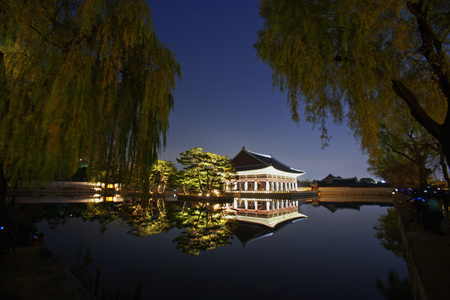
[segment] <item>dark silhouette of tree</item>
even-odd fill
[[[388,283],[385,287],[380,278],[378,278],[376,283],[377,287],[384,298],[388,300],[409,300],[414,299],[409,278],[400,279],[396,271],[390,270],[389,272]]]
[[[399,228],[396,214],[395,209],[388,208],[386,215],[382,215],[378,220],[377,224],[373,226],[376,231],[375,236],[386,249],[393,252],[396,256],[401,258],[406,261],[405,251],[403,245],[401,233]]]
[[[370,170],[375,174],[386,180],[392,185],[403,187],[418,187],[425,188],[428,184],[429,177],[438,170],[440,163],[445,165],[444,171],[447,167],[445,162],[440,161],[440,145],[434,138],[415,122],[406,122],[399,128],[381,126],[379,130],[379,143],[378,150],[381,154],[369,158]]]

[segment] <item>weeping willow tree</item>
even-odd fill
[[[400,187],[416,187],[425,188],[428,184],[431,175],[436,174],[441,170],[444,175],[447,170],[447,165],[441,165],[442,170],[439,169],[441,161],[441,148],[438,142],[421,126],[415,120],[412,123],[406,112],[398,112],[399,119],[395,127],[392,123],[390,127],[380,126],[379,131],[379,136],[378,149],[381,153],[381,155],[369,158],[368,163],[372,167],[368,169],[374,174],[386,180],[392,185]]]
[[[380,125],[390,126],[398,120],[397,109],[409,111],[409,118],[413,118],[425,128],[442,146],[448,164],[450,160],[450,63],[449,58],[450,2],[441,0],[417,0],[407,1],[389,0],[375,1],[329,0],[317,1],[277,0],[261,0],[260,13],[265,22],[255,46],[258,57],[272,68],[274,85],[286,92],[293,119],[298,122],[300,104],[305,106],[305,119],[322,127],[325,143],[328,136],[325,123],[329,117],[336,122],[347,121],[355,136],[360,139],[362,148],[372,156],[379,154],[377,147]]]
[[[173,107],[173,93],[176,79],[180,77],[180,67],[173,54],[156,36],[148,4],[143,0],[47,0],[37,1],[15,0],[2,0],[0,6],[0,158],[2,190],[6,189],[6,183],[21,180],[51,180],[57,178],[66,178],[75,172],[80,157],[88,161],[92,172],[105,171],[104,182],[118,181],[126,184],[132,176],[138,179],[144,192],[148,187],[150,166],[156,161],[158,152],[165,144],[165,139],[168,128],[168,117]]]

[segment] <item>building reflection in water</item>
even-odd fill
[[[320,198],[312,199],[310,201],[311,205],[315,207],[323,206],[333,213],[339,210],[345,209],[360,210],[362,206],[375,205],[382,207],[393,207],[393,202],[391,197],[369,196],[359,197],[351,196],[329,195],[326,196],[321,196]]]
[[[299,205],[303,200],[268,199],[254,198],[235,198],[232,203],[225,203],[223,207],[230,217],[235,217],[238,222],[238,226],[234,233],[237,238],[241,241],[244,246],[252,241],[262,238],[274,235],[278,231],[290,224],[307,218],[307,216],[299,212]]]
[[[144,236],[166,232],[175,227],[182,229],[179,236],[174,240],[179,248],[187,253],[197,255],[201,252],[230,244],[234,235],[244,246],[250,242],[260,238],[271,236],[286,226],[308,217],[299,212],[299,205],[309,200],[305,199],[296,200],[255,198],[229,198],[225,201],[209,199],[210,200],[171,201],[167,202],[162,199],[154,199],[149,201],[148,205],[143,206],[139,200],[131,200],[117,195],[113,195],[105,197],[99,194],[93,195],[75,195],[71,196],[55,195],[36,197],[22,195],[15,197],[15,203],[39,205],[48,204],[57,206],[43,206],[38,210],[44,213],[49,213],[46,217],[52,225],[57,226],[64,223],[69,218],[78,216],[84,220],[97,220],[100,224],[100,232],[104,232],[108,223],[119,219],[128,229],[128,234],[136,236]],[[163,203],[171,204],[167,206]],[[22,209],[26,209],[25,205]]]

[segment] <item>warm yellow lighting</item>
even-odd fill
[[[110,189],[114,188],[114,184],[107,184],[107,188]]]
[[[112,201],[114,200],[114,197],[108,196],[107,198],[106,196],[106,201],[109,201],[107,202]]]

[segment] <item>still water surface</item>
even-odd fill
[[[224,222],[210,231],[192,229],[186,220],[177,215],[182,209],[183,203],[162,203],[149,214],[153,221],[136,222],[142,215],[135,207],[118,212],[117,204],[105,204],[109,207],[83,204],[42,204],[41,210],[47,213],[36,225],[39,232],[44,232],[46,246],[57,256],[62,258],[67,266],[72,267],[78,264],[78,271],[98,296],[119,294],[124,297],[138,291],[142,299],[384,299],[375,285],[378,277],[387,285],[389,270],[395,270],[401,278],[408,277],[407,265],[403,260],[384,248],[376,237],[374,227],[381,215],[387,214],[388,206],[368,203],[348,206],[312,204],[308,201],[299,203],[297,211],[308,218],[297,218],[295,222],[286,222],[276,230],[267,229],[259,235],[233,223],[229,232],[222,231]],[[199,238],[198,233],[211,234],[215,237],[207,239]],[[84,266],[82,261],[86,256],[90,258]],[[191,223],[199,220],[191,217]],[[178,220],[173,223],[171,217]]]

